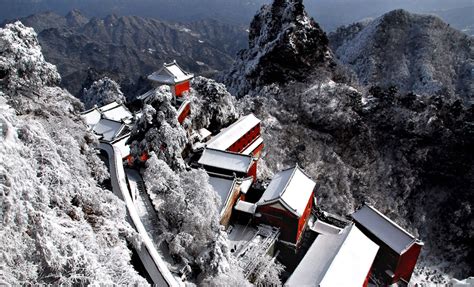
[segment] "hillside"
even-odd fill
[[[31,16],[23,20],[41,31],[38,39],[33,29],[16,22],[0,29],[0,142],[1,232],[2,280],[12,285],[35,284],[71,285],[148,284],[138,263],[133,260],[131,250],[141,247],[140,236],[126,220],[127,208],[133,206],[135,220],[147,228],[147,251],[155,249],[164,268],[190,286],[215,286],[280,285],[293,271],[284,256],[299,257],[315,237],[304,231],[307,221],[288,220],[286,201],[280,201],[284,191],[276,192],[279,203],[269,224],[282,221],[281,231],[293,231],[304,239],[298,252],[280,237],[274,258],[267,256],[268,249],[258,250],[272,235],[263,236],[244,232],[254,228],[265,210],[250,202],[254,209],[234,217],[237,235],[222,228],[223,210],[236,210],[237,203],[222,204],[224,198],[245,201],[241,195],[263,198],[271,178],[286,190],[276,172],[296,165],[312,183],[306,188],[308,202],[302,202],[302,216],[323,210],[343,218],[368,202],[425,243],[411,283],[426,286],[448,284],[453,277],[464,278],[473,275],[472,218],[474,163],[474,108],[470,104],[472,83],[463,69],[470,69],[471,39],[448,27],[437,18],[413,15],[397,10],[378,19],[345,27],[329,37],[306,11],[302,0],[276,0],[260,9],[249,27],[247,48],[239,52],[234,62],[230,56],[242,42],[240,28],[211,21],[175,24],[137,17],[110,16],[88,19],[75,10],[65,17],[50,13]],[[126,103],[147,87],[143,77],[174,57],[188,70],[203,74],[213,74],[229,65],[230,69],[223,77],[224,84],[196,75],[177,101],[170,86],[159,86],[141,95],[133,114],[119,104],[115,110],[91,110],[98,122],[85,124],[81,110],[117,101]],[[240,144],[241,153],[213,149],[209,137],[232,129],[223,129],[251,112],[252,125],[237,130],[242,134],[228,142],[230,147]],[[101,162],[97,149],[100,140],[118,150],[119,141],[130,145]],[[212,175],[231,182],[231,191],[222,196],[209,180]],[[127,206],[110,192],[110,184],[121,183],[121,193],[131,197]],[[58,86],[62,77],[48,59],[59,64],[58,70],[67,74],[63,81],[80,99]],[[176,65],[164,78],[169,83],[185,73]],[[207,150],[224,155],[200,163]],[[130,170],[134,169],[136,179],[126,175],[121,162]],[[294,198],[301,199],[302,184],[296,185]],[[319,211],[311,209],[313,191]],[[244,193],[242,183],[255,178]],[[103,123],[115,121],[118,130]],[[103,135],[114,132],[110,143]],[[239,167],[226,167],[227,162]]]
[[[246,29],[222,24],[216,21],[202,21],[185,25],[169,24],[162,21],[132,16],[122,17],[111,15],[104,18],[93,18],[89,20],[76,10],[69,13],[64,17],[50,12],[33,15],[20,20],[27,26],[35,28],[46,59],[57,66],[63,78],[62,85],[75,95],[80,96],[83,89],[104,76],[108,76],[118,82],[127,95],[136,95],[146,87],[146,82],[142,78],[161,66],[163,62],[176,59],[188,70],[205,75],[214,75],[219,71],[226,69],[231,65],[233,56],[236,50],[245,47]]]
[[[465,34],[452,28],[438,17],[412,14],[402,10],[395,10],[374,20],[355,24],[340,28],[329,36],[332,49],[339,60],[352,68],[363,85],[378,85],[386,87],[393,85],[399,88],[401,92],[408,92],[412,91],[419,94],[431,94],[460,95],[466,103],[473,103],[474,88],[472,70],[474,66],[474,40]]]
[[[45,61],[33,29],[27,28],[19,22],[0,30],[0,68],[1,72],[0,89],[0,120],[2,127],[0,146],[0,168],[1,212],[2,228],[0,232],[2,270],[1,281],[12,285],[37,284],[82,285],[104,283],[147,284],[130,264],[131,254],[128,245],[140,246],[134,230],[126,221],[126,211],[123,203],[106,188],[105,182],[108,177],[107,169],[94,151],[98,143],[86,129],[78,114],[82,107],[81,103],[65,90],[57,86],[60,79],[55,67]]]
[[[253,112],[263,120],[265,142],[272,143],[267,146],[265,160],[270,170],[277,170],[298,163],[317,181],[316,197],[323,208],[343,215],[350,213],[363,202],[371,202],[410,231],[420,236],[425,243],[424,251],[419,266],[420,282],[446,282],[439,273],[451,276],[467,276],[473,272],[468,262],[472,252],[468,243],[473,237],[469,231],[472,197],[473,158],[470,151],[473,145],[473,117],[472,108],[465,107],[458,96],[430,94],[417,95],[393,89],[353,87],[336,79],[333,69],[312,69],[308,67],[331,67],[331,57],[313,57],[310,65],[306,65],[308,54],[298,53],[316,45],[320,55],[331,55],[330,49],[321,42],[322,33],[305,33],[314,30],[313,20],[305,22],[304,29],[297,29],[299,38],[306,40],[292,46],[292,28],[303,25],[298,20],[307,17],[301,8],[302,0],[276,1],[272,5],[264,7],[254,20],[251,27],[260,27],[249,34],[250,48],[240,54],[227,82],[236,95],[245,95],[238,104],[243,113]],[[274,23],[282,14],[292,16],[280,22],[291,23],[283,26],[262,25],[262,19],[268,19],[266,23]],[[266,71],[276,71],[285,77],[285,81],[268,81]],[[405,13],[393,12],[392,23],[404,23]],[[466,41],[460,38],[461,43],[441,41],[440,45],[461,45]],[[406,38],[401,38],[398,45],[405,45]],[[393,56],[388,52],[385,56],[389,62]],[[400,24],[400,32],[403,36],[405,26]],[[444,57],[456,58],[451,52]],[[282,11],[300,11],[296,13],[282,13]],[[282,35],[282,37],[267,37],[267,35]],[[298,47],[285,51],[284,47]],[[412,47],[415,54],[421,50]],[[306,77],[293,77],[296,73]],[[289,66],[287,62],[299,64]],[[256,70],[265,72],[248,73]],[[272,50],[275,46],[284,48]]]

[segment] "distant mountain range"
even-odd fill
[[[21,18],[33,14],[50,11],[63,15],[74,9],[79,9],[89,17],[104,17],[110,14],[146,17],[175,22],[192,22],[211,18],[234,25],[248,25],[251,19],[262,4],[270,3],[270,0],[156,0],[104,0],[100,1],[88,0],[0,0],[0,22],[6,19]],[[417,1],[407,0],[312,0],[305,2],[307,13],[315,18],[325,31],[334,31],[340,26],[354,23],[367,18],[376,18],[389,11],[402,8],[409,11],[419,13],[431,13],[442,17],[444,21],[456,28],[472,35],[474,3],[470,0],[447,1],[443,0],[423,0]]]
[[[20,19],[26,26],[33,27],[36,31],[46,59],[57,66],[62,76],[62,85],[77,96],[94,81],[103,76],[109,76],[119,83],[127,95],[134,95],[147,85],[143,77],[160,67],[165,62],[175,59],[187,70],[203,75],[212,76],[230,66],[237,51],[246,46],[247,40],[246,28],[238,26],[221,23],[215,20],[202,20],[185,24],[169,23],[152,19],[133,16],[122,16],[110,15],[103,18],[93,18],[89,19],[75,9],[64,16],[49,12],[41,13]]]
[[[2,20],[22,17],[46,11],[52,11],[59,14],[66,14],[69,10],[78,9],[83,11],[85,15],[99,17],[103,17],[109,14],[126,15],[134,15],[138,16],[162,19],[166,21],[183,22],[189,22],[212,18],[220,20],[227,23],[248,25],[251,18],[262,4],[269,2],[269,0],[200,0],[198,1],[192,0],[103,0],[99,1],[91,0],[0,0],[0,21]]]

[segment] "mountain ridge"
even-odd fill
[[[438,17],[434,16],[414,14],[403,10],[394,10],[374,20],[355,24],[340,28],[329,36],[332,48],[335,54],[342,63],[352,68],[363,85],[378,85],[386,87],[393,85],[397,86],[402,92],[413,92],[421,94],[431,94],[440,93],[451,96],[458,95],[468,104],[472,104],[474,100],[474,73],[474,39],[452,28]]]
[[[240,53],[236,63],[226,79],[232,92],[241,97],[238,106],[244,114],[252,112],[262,120],[264,142],[269,142],[264,157],[264,166],[270,170],[279,170],[297,163],[317,182],[316,194],[319,204],[323,209],[343,215],[351,213],[363,202],[369,202],[409,231],[420,237],[426,243],[415,274],[415,282],[427,284],[446,284],[451,276],[465,277],[473,273],[468,263],[471,252],[466,244],[471,236],[468,231],[470,212],[464,208],[472,202],[471,185],[473,158],[469,151],[473,144],[473,109],[457,95],[442,90],[437,93],[416,94],[406,90],[360,83],[351,80],[351,66],[347,67],[335,58],[323,59],[313,62],[313,73],[306,73],[306,65],[285,66],[286,58],[301,57],[299,61],[305,60],[295,49],[289,49],[283,57],[270,57],[272,49],[253,49],[252,41],[259,38],[251,35],[288,35],[284,26],[281,31],[273,32],[268,24],[268,31],[264,30],[249,35],[250,48]],[[297,1],[274,1],[271,7],[262,8],[261,15],[256,16],[252,25],[259,26],[260,18],[273,20],[269,11],[284,11]],[[263,73],[249,74],[256,65],[258,70],[284,71],[285,81],[266,81]],[[258,43],[259,47],[283,47],[291,47],[291,38],[282,36]],[[405,15],[396,11],[392,15],[393,23],[403,22]],[[305,15],[300,12],[289,17],[293,21]],[[361,25],[352,27],[356,33],[368,26]],[[318,49],[331,53],[331,49],[323,44]],[[290,75],[302,72],[306,77],[295,78]],[[269,57],[273,62],[257,61]],[[453,214],[449,219],[444,217],[443,213]]]
[[[131,95],[137,95],[147,87],[143,78],[171,59],[176,59],[187,69],[204,75],[211,76],[231,65],[232,61],[232,55],[240,45],[244,45],[246,33],[244,29],[219,23],[215,21],[193,23],[189,24],[194,31],[186,26],[168,23],[154,19],[150,19],[133,16],[122,16],[110,15],[103,18],[94,17],[89,20],[76,10],[62,16],[52,13],[37,14],[21,19],[25,24],[39,30],[38,37],[43,49],[46,59],[56,65],[63,76],[63,86],[79,97],[88,84],[104,76],[108,76],[119,83],[126,94]],[[224,43],[216,38],[212,38],[211,34],[217,32],[221,35],[226,35],[230,43]]]

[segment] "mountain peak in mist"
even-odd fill
[[[268,85],[274,83],[281,83],[291,80],[302,80],[318,66],[326,65],[332,62],[332,57],[328,47],[328,40],[326,35],[315,21],[305,11],[302,0],[276,0],[270,5],[264,5],[255,16],[250,26],[249,33],[249,48],[241,52],[227,80],[231,90],[239,96],[245,95],[249,90],[257,86]]]

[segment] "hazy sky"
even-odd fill
[[[63,14],[76,7],[89,16],[103,16],[107,14],[114,13],[121,15],[134,15],[158,18],[170,21],[191,21],[204,18],[214,18],[226,22],[243,24],[248,24],[253,16],[262,4],[272,0],[20,0],[0,0],[0,21],[7,19],[22,17],[35,13],[48,10]],[[441,10],[448,10],[471,6],[471,10],[467,9],[458,9],[458,11],[446,11],[447,16],[443,18],[453,22],[454,26],[463,26],[474,23],[474,16],[470,12],[474,6],[474,0],[304,0],[305,4],[309,13],[321,24],[326,31],[330,31],[344,24],[349,24],[368,17],[377,17],[391,10],[401,8],[414,12],[426,13],[431,12],[442,14]]]

